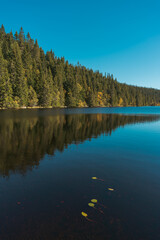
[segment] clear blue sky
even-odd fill
[[[46,51],[52,49],[57,56],[63,56],[71,63],[75,64],[79,61],[81,65],[98,70],[104,73],[112,73],[119,81],[140,86],[152,87],[160,89],[160,0],[154,0],[150,1],[146,0],[108,0],[90,1],[84,0],[78,1],[74,0],[42,0],[30,0],[26,1],[14,0],[1,1],[0,23],[4,25],[7,32],[19,30],[22,25],[25,33],[30,32],[31,37],[38,40],[40,46]]]

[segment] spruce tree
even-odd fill
[[[11,80],[13,91],[13,93],[14,97],[18,97],[20,106],[27,106],[28,102],[28,91],[27,80],[25,77],[25,72],[23,66],[21,55],[21,52],[19,46],[17,42],[14,42],[13,46],[12,44],[12,59],[10,64],[11,70]]]
[[[38,102],[38,100],[37,95],[35,91],[32,87],[33,86],[30,86],[28,92],[28,106],[33,107],[37,106]]]
[[[0,46],[0,108],[10,108],[14,106],[13,104],[12,93],[12,89],[11,85],[7,68],[7,61],[3,59],[2,50]]]

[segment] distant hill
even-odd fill
[[[35,41],[31,38],[29,32],[26,37],[22,28],[21,28],[19,34],[17,31],[13,36],[13,32],[6,33],[3,24],[0,29],[0,108],[37,107],[35,106],[46,107],[79,107],[118,106],[137,106],[160,105],[160,90],[155,89],[132,86],[120,83],[110,75],[105,76],[97,71],[94,71],[78,64],[75,66],[69,63],[63,58],[57,58],[52,50],[45,53],[42,48],[39,47],[37,40]]]

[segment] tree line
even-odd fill
[[[137,106],[160,105],[160,90],[150,88],[138,87],[120,83],[110,74],[104,75],[98,71],[94,71],[78,64],[74,66],[62,57],[56,57],[52,50],[45,53],[42,48],[38,46],[38,40],[34,41],[29,34],[25,35],[22,27],[19,32],[17,32],[13,35],[12,30],[10,33],[6,33],[3,24],[0,29],[0,108],[37,107],[35,106],[46,107],[75,107],[122,106]]]

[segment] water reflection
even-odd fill
[[[45,154],[54,155],[55,150],[63,151],[70,143],[77,143],[77,144],[93,137],[97,138],[101,134],[111,135],[112,131],[119,127],[127,124],[131,124],[143,122],[149,122],[159,120],[159,116],[138,116],[111,114],[78,114],[62,115],[64,114],[56,115],[40,115],[34,113],[34,115],[31,114],[27,117],[22,117],[21,115],[11,116],[1,114],[0,125],[0,174],[7,177],[12,172],[19,172],[24,173],[35,166],[39,166],[39,161],[43,158]]]

